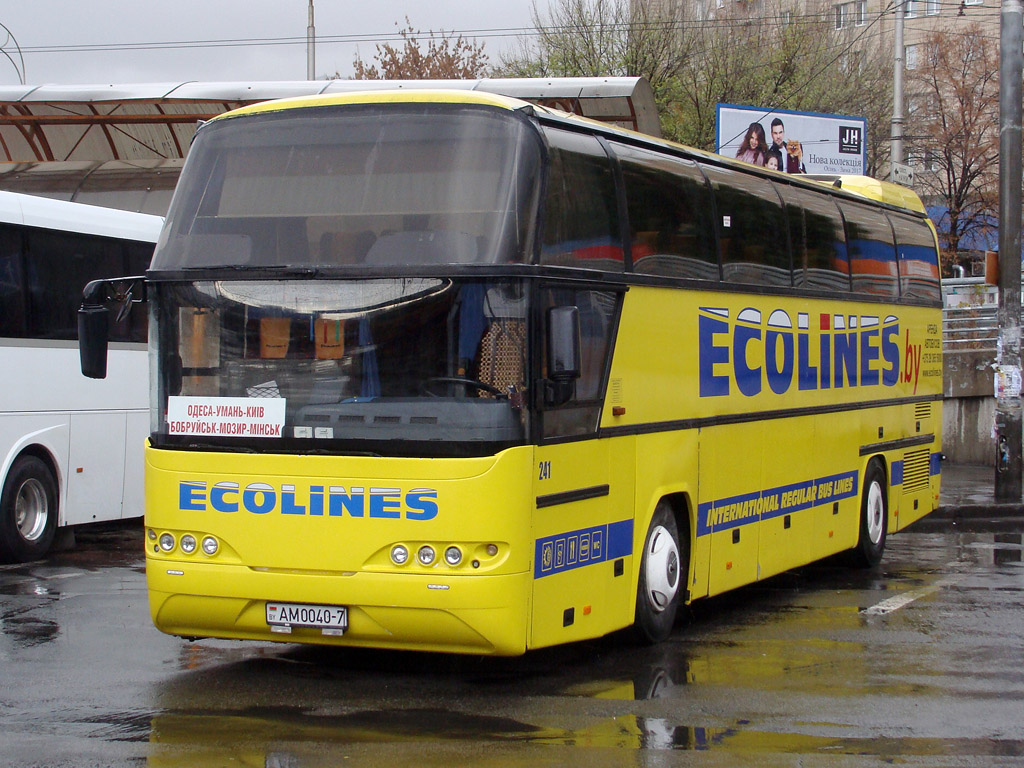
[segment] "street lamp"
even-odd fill
[[[315,39],[314,16],[314,0],[309,0],[307,35],[307,80],[311,81],[315,79]]]

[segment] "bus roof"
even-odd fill
[[[915,192],[907,187],[861,175],[838,175],[834,176],[808,175],[807,179],[827,184],[833,187],[855,193],[876,201],[916,211],[922,213],[926,213],[925,207]]]
[[[138,241],[155,243],[159,236],[163,221],[162,217],[10,192],[0,191],[0,222],[46,229],[75,232],[83,234],[113,237]]]
[[[440,88],[404,89],[393,89],[307,95],[261,102],[236,109],[214,117],[211,122],[242,116],[321,106],[402,103],[436,103],[481,105],[513,110],[529,108],[541,115],[578,124],[589,125],[597,132],[631,138],[648,145],[652,144],[673,151],[682,150],[693,157],[744,172],[778,178],[784,176],[738,160],[579,115],[560,111],[512,97],[488,92]],[[926,215],[926,209],[915,192],[908,188],[866,176],[850,175],[784,175],[787,180],[826,186],[838,191]]]
[[[519,99],[486,92],[442,89],[425,90],[375,90],[345,93],[308,95],[262,102],[233,110],[214,117],[210,122],[240,116],[320,106],[401,103],[444,103],[482,105],[514,110],[532,106],[528,103]],[[534,107],[539,110],[546,111],[543,107]]]

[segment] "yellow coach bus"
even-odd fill
[[[159,630],[177,635],[510,655],[631,627],[643,642],[663,640],[683,605],[845,550],[863,565],[878,563],[888,536],[934,509],[939,495],[941,396],[940,286],[935,235],[917,199],[870,179],[824,183],[774,173],[508,98],[474,92],[390,91],[285,100],[243,108],[207,122],[196,135],[144,285],[151,317],[152,426],[146,457],[147,576],[152,617]],[[105,293],[93,285],[82,314],[84,337]],[[90,342],[83,351],[84,366],[103,346]]]

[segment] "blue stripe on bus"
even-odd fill
[[[904,462],[900,460],[892,462],[890,471],[891,475],[890,485],[902,485],[904,477]],[[929,476],[941,476],[941,470],[942,454],[938,452],[930,454],[929,467]]]
[[[540,578],[631,555],[633,544],[633,521],[630,519],[553,535],[536,540],[534,577]]]
[[[855,470],[819,478],[698,504],[697,537],[705,536],[714,532],[726,530],[789,514],[852,497],[858,494],[858,474]]]

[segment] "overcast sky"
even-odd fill
[[[4,56],[0,56],[0,85],[18,85],[21,63],[15,41],[21,50],[27,84],[79,84],[206,81],[306,80],[306,33],[310,0],[31,0],[0,0],[0,23],[9,29],[13,40],[0,28]],[[483,43],[492,64],[498,63],[501,52],[517,45],[515,36],[530,25],[531,0],[419,0],[315,0],[316,72],[318,78],[337,72],[348,78],[357,49],[364,61],[372,62],[376,43],[405,26],[406,15],[415,29],[456,31]],[[221,40],[216,48],[194,44]],[[539,0],[538,6],[546,10],[547,2]]]

